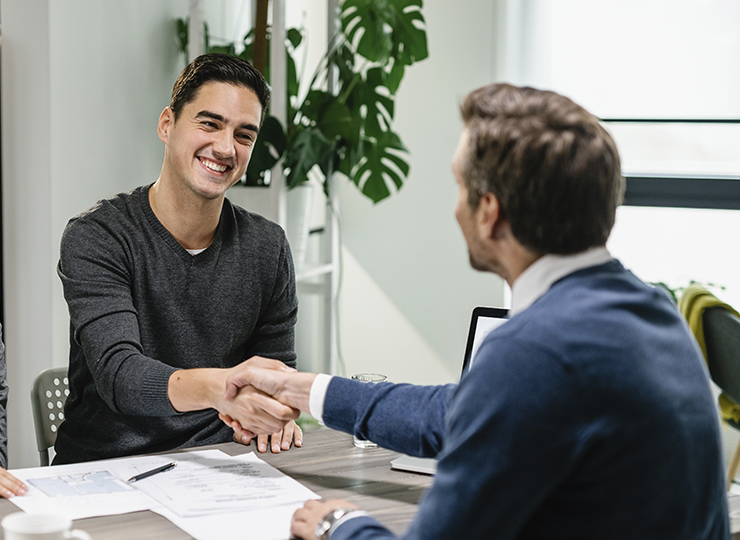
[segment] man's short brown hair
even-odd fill
[[[219,53],[208,53],[197,57],[181,72],[174,86],[169,107],[173,112],[176,121],[185,105],[194,100],[198,92],[203,85],[212,82],[220,82],[244,87],[254,91],[262,107],[260,126],[262,125],[270,99],[270,89],[262,74],[258,71],[247,61],[237,57]]]
[[[614,223],[616,208],[621,203],[624,191],[624,180],[621,174],[619,157],[615,143],[595,117],[569,99],[553,92],[502,84],[492,84],[473,91],[466,98],[461,108],[462,117],[469,134],[468,156],[462,161],[462,174],[469,192],[469,204],[476,209],[483,193],[489,192],[497,196],[503,217],[509,221],[513,235],[522,245],[539,254],[575,254],[592,247],[605,245]]]

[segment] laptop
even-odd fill
[[[461,377],[472,367],[477,353],[486,336],[492,331],[508,320],[509,312],[506,308],[475,307],[472,314],[462,366]],[[437,460],[433,458],[422,458],[404,455],[391,461],[391,469],[434,475],[436,471]]]

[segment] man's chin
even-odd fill
[[[483,261],[474,255],[469,250],[469,261],[471,268],[477,271],[492,273],[505,279],[504,268],[497,259],[491,259]]]
[[[224,197],[227,191],[237,183],[239,179],[235,180],[220,182],[210,182],[202,183],[199,185],[193,186],[193,191],[202,198],[211,200],[215,200]]]
[[[470,252],[469,253],[469,263],[472,269],[477,271],[486,272],[491,271]]]

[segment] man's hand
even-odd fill
[[[251,433],[253,437],[257,435],[267,435],[282,432],[287,424],[299,416],[300,411],[285,405],[268,395],[252,386],[242,387],[232,399],[222,399],[216,408],[220,415],[227,416],[237,421],[246,433]]]
[[[237,393],[239,389],[250,384],[251,376],[251,371],[255,368],[260,368],[287,373],[292,373],[297,371],[285,365],[284,363],[277,360],[254,356],[229,370],[229,375],[227,379],[225,397],[227,399],[233,398]],[[266,393],[272,395],[271,391]]]
[[[227,379],[227,387],[225,397],[228,399],[237,394],[239,388],[250,385],[273,397],[282,403],[295,409],[309,412],[309,399],[311,387],[317,374],[301,373],[291,370],[280,369],[276,361],[255,357],[233,368]]]
[[[257,435],[257,446],[258,452],[263,453],[267,451],[269,442],[272,453],[280,453],[281,450],[289,450],[292,442],[297,447],[302,447],[303,435],[302,429],[292,420],[285,425],[282,431],[269,435]],[[252,432],[243,429],[239,423],[227,415],[219,414],[219,418],[230,427],[234,430],[234,441],[241,444],[249,445],[254,437]]]
[[[28,491],[27,486],[8,472],[8,471],[0,467],[0,496],[4,498],[9,498],[15,496],[25,495]]]
[[[359,509],[356,505],[343,500],[332,500],[326,501],[308,500],[301,509],[297,510],[292,517],[290,530],[292,537],[300,538],[304,540],[318,540],[315,534],[315,531],[319,521],[331,511],[340,508],[344,508]]]
[[[225,397],[227,386],[227,379],[236,371],[240,369],[241,365],[230,369],[206,368],[179,370],[171,375],[168,384],[168,395],[174,409],[180,412],[209,409],[213,409],[238,421],[243,430],[254,436],[281,432],[288,422],[297,418],[300,411],[282,404],[267,394],[251,386],[240,388],[229,397]],[[269,365],[271,368],[263,371],[286,372],[296,371],[277,361],[264,359],[254,359],[253,365]]]

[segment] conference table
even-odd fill
[[[415,515],[418,502],[424,490],[431,485],[433,478],[428,475],[392,470],[389,462],[400,454],[384,449],[359,449],[354,447],[351,436],[327,428],[305,432],[304,446],[276,454],[256,454],[274,467],[297,480],[325,499],[346,499],[368,511],[384,525],[397,534],[403,533]],[[150,511],[76,520],[73,525],[88,532],[94,540],[183,540],[193,538],[161,516]],[[732,539],[740,540],[740,495],[728,493]],[[230,455],[238,455],[255,450],[255,445],[245,446],[234,442],[198,448],[201,449],[216,448]],[[0,498],[0,518],[19,509],[9,501]]]
[[[390,461],[400,454],[380,448],[370,449],[358,449],[353,446],[352,436],[325,428],[304,433],[304,446],[276,454],[269,453],[257,454],[254,445],[246,446],[235,443],[226,443],[198,448],[202,449],[216,448],[230,455],[237,455],[252,451],[269,464],[300,482],[325,499],[345,498],[368,511],[384,525],[397,534],[403,533],[415,514],[419,499],[425,489],[431,485],[433,478],[427,475],[397,471],[390,469]],[[76,520],[73,525],[88,532],[94,540],[178,540],[193,538],[161,516],[150,511]],[[0,498],[0,518],[19,509],[9,501]]]

